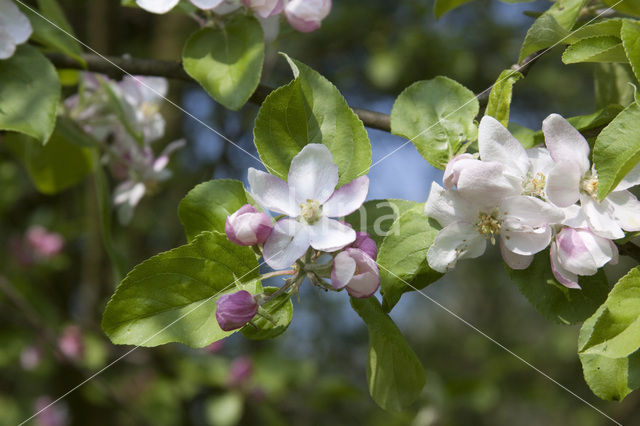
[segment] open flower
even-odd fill
[[[221,329],[225,331],[230,331],[238,329],[242,327],[256,315],[258,310],[258,304],[252,294],[244,290],[230,294],[226,294],[219,297],[216,303],[216,319]]]
[[[0,0],[0,60],[12,57],[18,45],[27,41],[33,32],[32,27],[28,19],[11,0]]]
[[[356,248],[347,248],[336,256],[333,261],[333,266],[331,274],[331,280],[332,286],[336,289],[341,289],[346,287],[347,292],[353,297],[360,298],[367,298],[374,294],[380,286],[380,279],[379,270],[375,260],[364,251]]]
[[[627,189],[640,183],[640,169],[632,171],[604,200],[598,200],[597,196],[598,180],[595,168],[591,167],[589,157],[590,149],[587,141],[571,124],[558,114],[552,114],[544,120],[542,129],[545,137],[545,142],[555,163],[547,178],[546,192],[550,201],[560,207],[568,207],[579,201],[584,214],[591,230],[602,237],[612,239],[622,238],[625,231],[640,231],[640,202]]]
[[[273,227],[270,217],[263,212],[259,212],[256,208],[249,204],[246,204],[227,218],[225,224],[225,232],[229,240],[236,244],[244,246],[249,246],[264,243],[272,231]]]
[[[332,0],[290,0],[285,8],[285,14],[290,25],[295,29],[301,32],[311,32],[320,28],[322,20],[327,17],[331,10],[332,4]]]
[[[338,169],[328,148],[321,144],[308,144],[292,160],[288,176],[288,182],[269,174],[250,167],[248,177],[252,195],[265,209],[289,216],[278,221],[264,246],[263,255],[268,265],[275,269],[282,269],[292,264],[304,254],[310,246],[319,251],[332,252],[341,249],[355,240],[356,235],[353,229],[337,220],[330,218],[346,216],[359,208],[364,201],[368,192],[369,181],[366,175],[358,178],[336,190],[338,179]]]

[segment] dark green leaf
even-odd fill
[[[637,79],[640,80],[640,25],[637,21],[625,20],[622,25],[620,34],[626,55]]]
[[[383,240],[387,235],[389,230],[397,218],[401,214],[417,204],[415,202],[397,199],[385,199],[383,200],[372,200],[365,202],[361,208],[345,218],[345,221],[351,225],[357,231],[367,232],[376,243],[379,248]]]
[[[636,80],[631,67],[627,64],[611,63],[599,63],[595,65],[594,81],[595,85],[595,99],[597,108],[603,108],[613,104],[619,105],[625,107],[634,101],[634,97]]]

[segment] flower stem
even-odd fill
[[[277,276],[288,275],[292,275],[296,272],[292,269],[290,270],[276,271],[268,273],[263,274],[261,275],[261,279],[266,279],[271,278]]]

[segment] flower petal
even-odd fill
[[[580,175],[584,175],[590,168],[590,162],[589,158],[590,148],[585,138],[568,121],[558,114],[550,114],[543,122],[542,128],[545,139],[545,143],[552,157],[555,162],[575,162],[578,166],[580,171]]]
[[[303,256],[309,247],[309,227],[293,219],[286,218],[277,222],[274,226],[273,230],[264,245],[263,256],[267,264],[274,269],[283,269],[290,266],[298,259]]]
[[[526,150],[527,155],[531,164],[530,172],[533,177],[538,173],[542,173],[546,177],[551,169],[554,167],[555,163],[551,157],[549,152],[547,148],[541,147],[535,147]]]
[[[590,229],[597,234],[605,238],[614,239],[618,239],[624,237],[624,232],[615,220],[614,209],[613,205],[609,202],[608,197],[599,202],[585,194],[580,194],[580,200],[583,212],[587,219]]]
[[[524,178],[529,170],[530,164],[526,151],[520,143],[501,123],[491,116],[484,116],[480,123],[478,131],[478,145],[480,156],[483,161],[495,161],[503,164],[506,172],[518,177]]]
[[[179,2],[179,0],[135,0],[138,6],[150,12],[158,14],[163,14],[168,12],[176,6]]]
[[[16,50],[16,44],[12,36],[0,26],[0,60],[9,58],[13,56]]]
[[[555,242],[552,242],[550,249],[550,256],[551,266],[552,272],[557,281],[566,287],[576,289],[581,289],[578,283],[578,276],[575,274],[568,271],[561,266],[557,258],[557,247]]]
[[[341,217],[346,216],[355,211],[363,204],[368,193],[369,185],[369,178],[366,176],[362,176],[337,189],[329,199],[323,204],[322,209],[324,215],[330,217]]]
[[[336,220],[326,217],[322,217],[319,221],[314,224],[309,226],[310,234],[310,243],[313,248],[317,250],[329,252],[335,251],[355,241],[356,235],[354,230],[350,227]]]
[[[443,228],[454,222],[462,221],[465,222],[473,222],[477,220],[478,210],[465,200],[460,197],[455,191],[447,191],[435,182],[432,182],[429,196],[425,204],[425,214],[429,217],[435,219]]]
[[[474,225],[460,222],[454,222],[442,229],[435,238],[427,253],[427,257],[429,265],[432,269],[443,273],[453,269],[459,259],[478,257],[484,253],[486,246],[486,239],[479,233]]]
[[[512,269],[517,270],[521,270],[526,269],[530,265],[533,260],[534,256],[532,255],[523,255],[517,254],[507,249],[504,243],[501,240],[500,245],[500,249],[503,259],[508,266]]]
[[[328,148],[322,144],[308,144],[293,158],[288,175],[288,179],[289,185],[294,192],[295,199],[300,203],[304,203],[308,200],[315,200],[322,204],[326,202],[333,193],[338,182],[338,169]]]
[[[198,8],[207,10],[212,9],[220,5],[224,0],[190,0],[192,4],[193,4]]]
[[[349,255],[348,251],[342,251],[334,258],[331,279],[332,286],[336,289],[341,289],[348,285],[356,271],[356,261]]]
[[[629,172],[627,174],[621,181],[614,190],[614,192],[621,191],[640,184],[640,162]]]
[[[29,20],[12,1],[2,0],[0,3],[0,28],[10,36],[13,45],[21,44],[27,41],[31,35],[33,30]]]
[[[554,204],[559,207],[567,207],[577,202],[580,196],[580,182],[583,175],[578,165],[573,162],[558,162],[549,172],[547,176],[545,191],[548,199]]]
[[[465,163],[470,160],[478,160],[471,154],[465,153],[456,156],[449,161],[446,166],[443,177],[443,184],[446,189],[450,189],[455,186],[457,186],[457,182],[459,178],[460,172],[465,169]]]
[[[505,246],[506,249],[520,255],[532,255],[545,249],[550,243],[552,235],[551,227],[545,226],[540,228],[531,230],[525,230],[505,229],[500,232],[501,241]]]
[[[288,184],[283,180],[268,173],[263,172],[253,168],[249,168],[248,173],[248,178],[252,195],[259,204],[265,208],[265,209],[295,217],[300,213],[300,208],[291,195]]]
[[[640,231],[640,201],[630,192],[625,190],[610,193],[606,198],[613,208],[613,213],[616,220],[620,227],[626,231]]]
[[[578,275],[591,275],[596,274],[597,270],[614,258],[615,254],[612,248],[609,240],[598,236],[586,229],[582,229],[565,228],[556,236],[557,246],[557,257],[562,267],[569,271]]]
[[[520,183],[509,179],[505,176],[503,165],[496,162],[475,160],[477,161],[465,161],[465,169],[460,172],[457,185],[459,194],[463,198],[479,208],[482,211],[490,211],[499,206],[501,201],[508,196],[517,195],[521,194],[521,187]]]
[[[504,200],[500,207],[503,216],[507,226],[512,228],[516,227],[521,228],[522,226],[535,227],[543,226],[549,224],[555,224],[559,223],[564,219],[564,215],[561,209],[559,209],[551,204],[537,198],[529,196],[517,196],[511,197]]]

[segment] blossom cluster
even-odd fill
[[[225,15],[238,9],[243,5],[254,12],[259,18],[266,19],[283,13],[292,27],[301,32],[311,32],[320,28],[322,20],[326,18],[331,10],[332,0],[190,0],[193,6],[203,10],[211,11],[219,15]],[[142,8],[152,13],[161,14],[167,13],[178,4],[180,0],[136,0],[137,4]]]
[[[283,289],[296,290],[306,276],[314,284],[326,289],[339,290],[345,289],[351,296],[360,298],[371,297],[380,286],[380,277],[376,262],[377,252],[376,244],[367,233],[354,231],[349,225],[336,219],[352,213],[362,205],[368,192],[369,182],[368,177],[362,176],[336,189],[338,182],[338,169],[328,148],[321,144],[308,144],[292,159],[287,181],[268,173],[251,168],[248,173],[251,195],[264,209],[283,215],[274,223],[267,214],[248,204],[227,217],[225,231],[229,240],[236,244],[255,247],[262,255],[269,266],[277,270],[295,266]],[[218,298],[216,317],[222,329],[228,331],[242,327],[256,315],[261,313],[259,309],[270,298],[263,295],[254,296],[245,290],[241,290]],[[331,279],[331,284],[326,283],[325,279]]]
[[[13,56],[16,50],[17,46],[27,41],[31,35],[33,31],[32,27],[28,19],[19,9],[12,0],[0,0],[0,60],[9,58]]]
[[[459,259],[480,257],[484,252],[488,241],[498,242],[503,259],[512,269],[526,269],[531,263],[535,254],[549,247],[552,271],[557,281],[570,288],[580,288],[577,276],[594,275],[604,264],[617,262],[618,250],[612,240],[625,237],[624,231],[640,231],[640,202],[626,189],[640,183],[640,167],[631,171],[609,195],[600,201],[597,196],[598,178],[595,168],[589,163],[590,148],[588,142],[569,122],[559,115],[553,114],[544,120],[542,128],[546,147],[536,147],[526,150],[508,130],[492,117],[486,116],[480,121],[478,141],[479,155],[463,154],[454,158],[448,163],[443,178],[443,187],[433,182],[425,208],[426,215],[436,220],[442,227],[428,251],[428,263],[434,270],[445,272],[453,268]]]
[[[121,182],[115,189],[113,201],[118,208],[119,219],[123,223],[129,222],[136,206],[145,194],[156,192],[159,183],[169,178],[171,174],[167,167],[171,154],[184,145],[184,141],[180,140],[170,143],[157,157],[150,145],[163,137],[165,132],[165,121],[160,112],[160,106],[169,89],[166,79],[155,77],[125,76],[120,83],[96,74],[84,73],[79,93],[66,99],[64,103],[67,115],[72,119],[87,133],[102,144],[105,155],[103,159],[109,165],[112,175]]]

